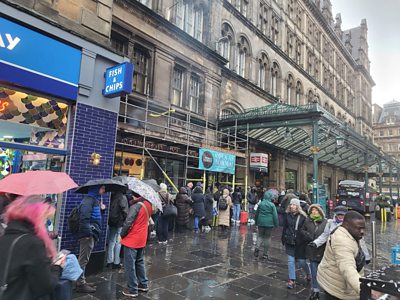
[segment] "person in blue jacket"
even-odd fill
[[[90,286],[86,281],[85,272],[86,265],[88,264],[95,242],[100,238],[101,230],[102,212],[105,208],[101,201],[101,196],[105,191],[105,186],[97,185],[89,188],[88,194],[83,197],[80,207],[79,222],[79,228],[78,235],[80,246],[79,256],[78,260],[83,273],[77,282],[76,289],[77,292],[89,293],[93,293],[97,290],[94,286]]]

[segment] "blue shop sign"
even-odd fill
[[[125,94],[130,94],[132,91],[133,69],[133,64],[126,62],[121,64],[108,68],[104,74],[105,78],[105,87],[103,90],[103,96],[111,98],[121,96]]]
[[[81,59],[81,51],[77,49],[8,20],[0,17],[0,81],[2,81],[32,89],[68,99],[73,100],[77,98]]]
[[[235,166],[236,156],[234,155],[208,149],[200,148],[199,151],[199,169],[217,172],[221,172],[231,174],[235,174]]]

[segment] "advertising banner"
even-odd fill
[[[105,86],[103,90],[103,95],[110,98],[132,93],[132,88],[133,74],[134,68],[132,64],[126,62],[121,64],[108,68],[105,73]]]
[[[204,148],[199,148],[199,169],[204,170],[233,174],[235,173],[235,166],[236,156],[234,155],[208,149]]]

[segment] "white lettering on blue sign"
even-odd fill
[[[124,68],[120,67],[109,71],[109,77],[112,77],[122,74],[123,69]]]
[[[19,37],[15,37],[13,38],[10,33],[5,33],[3,36],[0,32],[0,47],[2,48],[6,48],[9,50],[13,50],[17,44],[21,41]],[[6,41],[7,43],[7,44],[5,43]]]

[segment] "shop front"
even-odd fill
[[[78,93],[78,83],[80,71],[81,55],[80,50],[24,26],[14,21],[0,16],[1,39],[0,56],[0,179],[10,174],[24,172],[30,170],[43,170],[64,171],[64,163],[66,158],[68,142],[68,127],[71,108],[75,103]],[[57,213],[54,220],[49,220],[49,229],[58,226],[59,214]],[[57,204],[59,213],[61,203],[61,195],[50,195]],[[63,64],[64,60],[68,60],[69,64]]]

